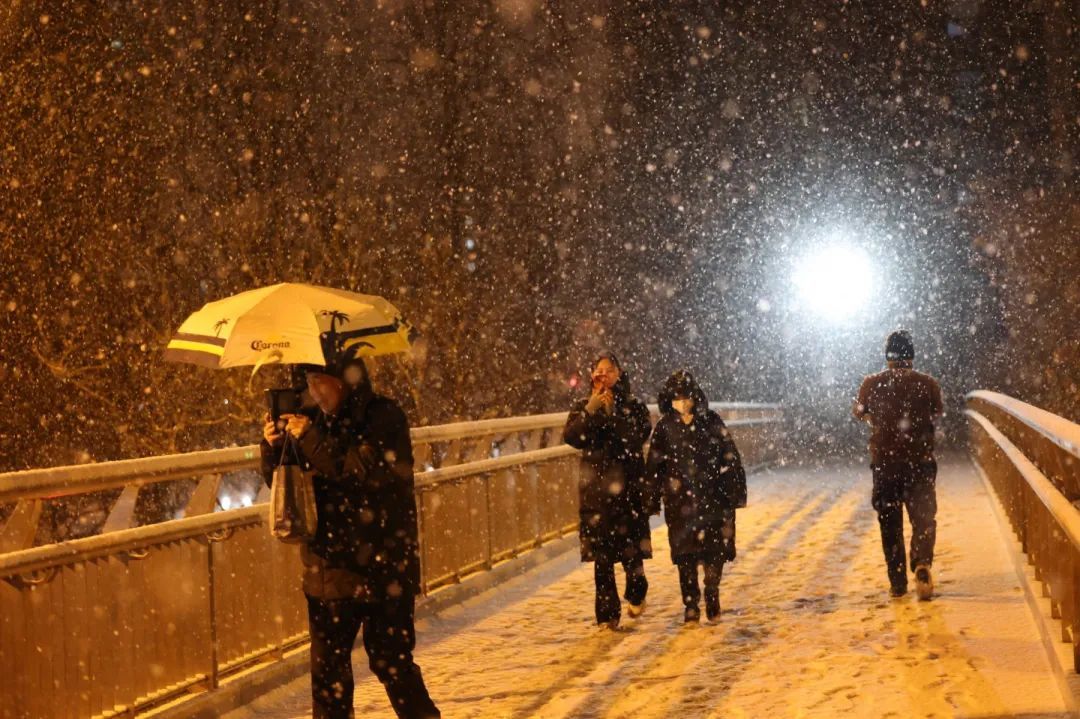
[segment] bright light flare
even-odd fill
[[[836,244],[807,254],[795,264],[793,279],[802,305],[827,321],[841,323],[851,318],[868,303],[875,283],[874,266],[866,252],[860,248],[848,245]]]

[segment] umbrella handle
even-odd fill
[[[248,390],[249,394],[254,393],[254,387],[253,383],[257,373],[264,365],[274,363],[281,363],[283,359],[283,353],[279,350],[275,349],[268,354],[265,358],[261,359],[255,364],[249,377],[248,386]]]

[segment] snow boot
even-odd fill
[[[689,606],[685,608],[684,615],[684,623],[687,624],[695,623],[700,621],[700,609],[696,606]]]
[[[709,621],[712,621],[716,619],[720,616],[721,612],[720,600],[718,595],[712,596],[707,595],[705,600],[706,610],[706,616]]]
[[[644,611],[646,606],[646,602],[644,599],[638,604],[629,603],[628,605],[627,612],[629,617],[634,618],[640,617]]]
[[[614,618],[614,619],[598,623],[598,628],[605,631],[615,631],[619,628],[620,620],[619,618]]]
[[[920,565],[915,569],[916,586],[916,590],[919,600],[926,601],[932,597],[934,586],[929,566],[925,565]]]
[[[907,587],[903,586],[891,585],[889,593],[890,597],[895,598],[899,598],[905,596],[907,592]]]

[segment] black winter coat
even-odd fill
[[[594,561],[599,558],[612,562],[636,558],[652,558],[651,536],[645,504],[645,480],[643,447],[651,428],[648,408],[631,394],[625,374],[613,389],[615,401],[611,415],[602,410],[590,415],[585,409],[588,399],[577,400],[572,406],[564,430],[564,442],[582,451],[579,490],[579,531],[582,561]]]
[[[651,439],[647,465],[649,490],[648,509],[652,512],[659,511],[661,498],[668,527],[672,561],[690,557],[735,559],[735,509],[746,506],[747,493],[745,472],[735,443],[719,414],[709,409],[705,395],[687,373],[678,373],[671,378],[659,396],[661,415]],[[695,405],[692,424],[685,424],[671,405],[674,394],[673,388],[677,374],[685,386],[688,378]]]
[[[314,487],[318,513],[317,533],[313,540],[303,546],[301,554],[304,567],[303,590],[309,596],[321,599],[361,598],[372,602],[412,597],[420,590],[420,572],[416,505],[414,493],[413,456],[407,420],[401,409],[391,399],[355,389],[345,400],[333,418],[316,409],[304,411],[313,420],[310,428],[297,443],[300,463],[314,472]],[[262,441],[262,473],[268,485],[282,452]],[[285,463],[296,463],[291,449],[285,452]]]

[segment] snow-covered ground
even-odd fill
[[[738,561],[726,566],[721,591],[724,610],[719,623],[683,626],[676,571],[668,559],[665,530],[654,531],[657,557],[646,565],[650,586],[647,614],[614,632],[597,630],[592,623],[592,572],[570,551],[534,571],[420,623],[417,657],[431,691],[447,719],[734,717],[1065,717],[1065,708],[983,486],[966,459],[944,462],[939,477],[939,533],[935,573],[939,595],[932,603],[889,599],[875,516],[869,505],[870,475],[864,468],[786,469],[751,476],[751,506],[738,515]],[[308,680],[304,678],[278,689],[249,706],[227,715],[231,719],[309,717]],[[355,705],[358,717],[393,717],[380,685],[371,676],[361,653],[353,656],[358,680]]]

